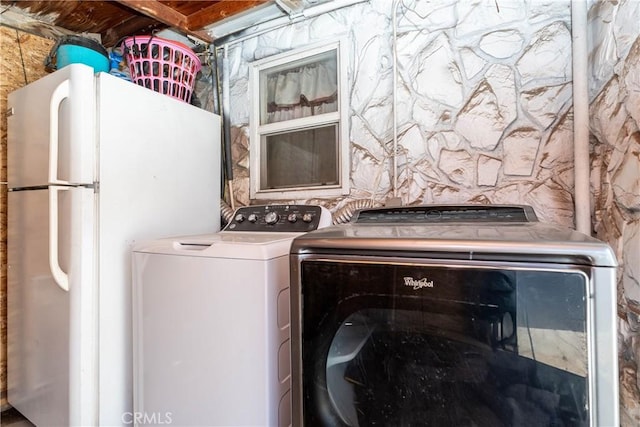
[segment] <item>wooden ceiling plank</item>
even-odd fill
[[[185,33],[193,36],[205,42],[211,43],[213,40],[205,31],[192,31],[187,25],[187,17],[173,9],[157,1],[145,0],[115,0],[119,3],[147,16],[155,19],[167,25]]]
[[[185,29],[187,28],[187,21],[186,16],[167,6],[166,6],[158,1],[144,0],[116,0],[117,2],[145,15],[153,18],[170,26]]]
[[[216,22],[238,13],[242,12],[260,4],[264,4],[267,0],[249,0],[245,1],[239,0],[234,1],[219,1],[215,2],[209,6],[187,16],[187,27],[191,30],[196,30],[201,29],[208,25]]]
[[[181,13],[186,16],[191,15],[209,6],[213,3],[216,3],[220,0],[208,0],[186,1],[164,0],[158,0],[163,4]]]
[[[54,39],[54,40],[65,35],[74,34],[74,32],[64,28],[38,20],[34,15],[27,15],[23,12],[19,12],[15,10],[15,6],[10,6],[3,10],[2,17],[2,26],[4,26],[40,36],[45,38]]]

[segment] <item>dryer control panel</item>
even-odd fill
[[[422,224],[433,223],[447,223],[470,222],[478,223],[495,222],[537,222],[537,217],[532,207],[524,205],[468,205],[437,205],[411,206],[391,208],[379,208],[360,210],[351,222],[362,224],[367,223],[379,224],[390,223],[418,223]]]
[[[325,208],[317,205],[257,205],[255,206],[248,206],[237,209],[229,223],[225,226],[224,231],[240,231],[263,232],[306,232],[311,231],[331,225],[332,221],[331,213]]]

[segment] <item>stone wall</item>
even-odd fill
[[[320,203],[336,211],[354,199],[382,205],[393,192],[393,101],[393,16],[397,21],[398,85],[398,192],[405,204],[438,203],[520,203],[532,205],[543,221],[574,227],[571,8],[571,1],[511,0],[403,0],[396,11],[389,0],[373,0],[282,28],[229,46],[232,132],[236,204],[251,204],[249,197],[249,66],[255,60],[324,40],[345,37],[350,47],[349,76],[350,193],[348,197],[292,201]],[[595,235],[612,244],[620,262],[619,293],[622,426],[640,425],[640,400],[638,366],[640,355],[640,242],[640,183],[638,120],[640,74],[638,70],[639,2],[635,0],[589,2],[589,29],[592,150],[592,184]]]
[[[616,253],[620,266],[618,274],[618,297],[620,368],[621,425],[640,426],[640,180],[640,1],[605,2],[593,3],[589,12],[589,27],[592,41],[590,55],[590,89],[592,100],[590,108],[590,118],[592,161],[591,185],[593,190],[594,228],[597,237],[609,243]]]
[[[351,192],[347,198],[321,200],[327,207],[339,207],[352,199],[369,199],[381,204],[393,193],[392,147],[393,141],[393,72],[392,15],[397,17],[398,84],[398,193],[404,204],[433,203],[519,203],[532,205],[543,220],[573,226],[573,204],[570,4],[568,0],[551,2],[509,1],[458,2],[454,0],[422,1],[404,0],[394,12],[390,1],[373,0],[262,35],[232,46],[229,50],[231,77],[231,118],[237,145],[234,152],[237,203],[249,204],[249,183],[247,139],[249,124],[248,70],[250,62],[272,54],[339,36],[347,37],[350,52],[349,75],[350,110]]]

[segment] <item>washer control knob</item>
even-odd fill
[[[295,223],[297,220],[297,215],[294,213],[290,213],[287,218],[287,220],[291,223]]]
[[[234,220],[239,223],[243,222],[245,219],[244,215],[240,213],[235,216]]]
[[[248,221],[252,223],[253,223],[257,222],[258,218],[256,214],[250,214],[248,218]]]
[[[302,218],[304,222],[310,223],[313,219],[313,216],[309,213],[305,213]]]
[[[268,212],[265,216],[265,221],[266,223],[271,225],[276,224],[279,220],[279,216],[276,212],[270,211],[272,212]]]

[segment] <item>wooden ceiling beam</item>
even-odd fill
[[[210,43],[214,40],[204,31],[195,31],[190,29],[187,24],[187,17],[173,9],[157,1],[143,0],[115,0],[119,3],[147,16],[157,20],[167,25],[185,33],[193,36],[203,41]]]
[[[233,1],[221,1],[215,2],[211,5],[187,16],[187,27],[191,30],[199,30],[210,24],[214,23],[233,15],[250,9],[255,6],[266,3],[268,0],[235,0]]]
[[[186,27],[187,21],[186,16],[171,8],[157,1],[143,0],[115,0],[119,3],[147,16],[151,17],[168,25],[173,27],[182,28]]]

